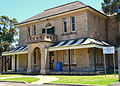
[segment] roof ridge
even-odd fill
[[[45,11],[51,10],[57,8],[67,5],[78,2],[84,5],[86,5],[78,0],[76,1],[65,4],[54,7],[44,10]]]

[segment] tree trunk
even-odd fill
[[[119,25],[119,37],[120,35],[120,22],[118,23]]]
[[[2,53],[0,51],[0,72],[2,72]]]
[[[120,35],[120,22],[118,22],[119,26],[118,29],[119,27],[119,37]]]
[[[119,44],[118,53],[118,73],[119,75],[118,74],[119,80],[120,82],[120,46]],[[120,21],[119,23],[119,37],[120,35]],[[120,39],[119,38],[119,40],[120,40]]]
[[[2,52],[3,48],[0,44],[0,72],[1,72],[3,67],[2,66]]]

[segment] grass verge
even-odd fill
[[[57,83],[70,84],[79,84],[92,85],[108,85],[112,84],[116,82],[118,82],[118,76],[115,77],[114,75],[107,75],[106,77],[103,75],[97,75],[93,76],[53,76],[59,78],[59,80],[51,82],[52,83]]]
[[[33,77],[21,77],[19,78],[14,78],[2,79],[0,80],[9,81],[24,81],[30,83],[34,82],[39,80],[39,78]]]

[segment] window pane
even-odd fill
[[[67,32],[67,22],[65,18],[63,19],[64,25],[64,32]]]
[[[45,28],[42,29],[42,34],[45,33]]]
[[[36,26],[34,25],[33,24],[32,29],[33,35],[36,35]]]
[[[73,15],[72,19],[72,23],[75,23],[75,17]]]
[[[68,64],[68,57],[67,50],[65,50],[63,51],[64,55],[64,64]]]
[[[28,31],[28,36],[30,36],[30,27],[29,26],[27,27]]]
[[[76,64],[76,51],[75,50],[71,51],[73,52],[72,59],[73,57],[73,64]]]
[[[72,31],[75,31],[75,17],[73,16],[71,17],[72,27]]]
[[[72,31],[75,31],[75,24],[72,24]]]
[[[50,27],[52,28],[47,29],[47,34],[53,34],[54,36],[55,32],[55,28],[54,27]]]

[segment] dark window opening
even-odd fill
[[[73,15],[71,18],[72,27],[72,31],[75,31],[75,17]]]
[[[42,30],[42,33],[51,34],[53,34],[54,36],[55,32],[55,28],[53,27],[49,28],[46,29],[44,27]]]
[[[30,36],[30,27],[29,26],[27,27],[28,31],[28,36]]]
[[[67,32],[67,22],[65,18],[63,20],[64,28],[64,32]]]
[[[32,27],[33,31],[33,35],[36,35],[36,26],[34,24]]]

